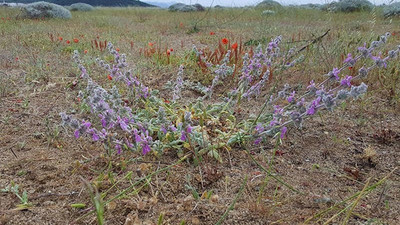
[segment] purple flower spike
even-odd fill
[[[136,143],[140,143],[141,142],[141,138],[139,134],[137,133],[139,132],[135,129],[134,128],[135,141]]]
[[[258,123],[255,128],[255,130],[258,132],[256,133],[260,133],[264,131],[264,128],[262,124],[260,123]]]
[[[347,74],[346,78],[343,78],[340,83],[343,87],[344,86],[351,87],[351,84],[352,76],[348,76]]]
[[[78,128],[76,131],[75,129],[74,135],[77,140],[80,136],[80,133]]]
[[[116,144],[115,147],[116,151],[117,149],[117,154],[121,154],[122,149],[120,145],[118,144]]]
[[[331,77],[333,77],[337,80],[339,80],[340,79],[338,75],[339,75],[340,71],[338,68],[334,68],[331,72]]]
[[[88,128],[92,125],[91,124],[90,122],[84,122],[83,120],[83,126],[87,128]]]
[[[189,125],[188,124],[186,131],[188,133],[192,133],[192,127]]]
[[[353,58],[351,53],[348,53],[347,57],[344,61],[344,63],[349,63]]]
[[[278,121],[277,122],[274,118],[273,120],[271,120],[269,125],[272,127],[278,124],[279,124]]]
[[[314,115],[321,99],[321,97],[316,98],[315,100],[313,100],[311,104],[307,110],[307,115]]]
[[[175,126],[174,125],[170,125],[172,126],[169,126],[169,129],[173,132],[175,132],[177,130]]]
[[[146,155],[149,151],[150,153],[151,149],[150,146],[146,143],[142,146],[142,151],[143,155]]]
[[[280,137],[282,140],[284,138],[287,131],[287,127],[282,127]]]
[[[259,145],[261,143],[262,139],[263,138],[259,138],[255,139],[254,143],[255,145]]]
[[[94,141],[98,141],[99,139],[99,135],[98,135],[95,133],[94,132],[92,136],[93,140]]]
[[[167,132],[167,128],[166,130],[164,126],[161,126],[160,131],[162,131],[165,135]]]
[[[288,102],[291,103],[292,103],[294,99],[295,91],[293,91],[289,97],[287,99]]]
[[[184,131],[182,131],[181,134],[181,138],[179,138],[183,141],[186,141],[187,139],[186,135]]]
[[[133,148],[134,147],[132,143],[129,141],[127,140],[125,141],[128,148]]]
[[[382,67],[386,68],[387,66],[386,60],[381,58],[381,54],[380,52],[378,56],[372,56],[371,59],[375,61],[375,63],[377,66],[382,68]]]
[[[308,89],[316,88],[315,87],[315,83],[313,79],[312,81],[311,79],[310,84],[307,88]]]

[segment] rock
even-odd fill
[[[201,223],[198,217],[192,217],[191,222],[191,224],[195,225],[199,225]]]
[[[188,195],[183,201],[183,206],[185,211],[190,211],[192,208],[194,200],[194,197],[192,195]]]
[[[172,12],[189,12],[200,11],[204,11],[204,7],[199,4],[192,5],[188,5],[181,3],[177,3],[172,5],[167,9]]]
[[[192,5],[196,8],[197,11],[205,11],[205,9],[202,5],[197,3],[197,4]]]
[[[397,2],[393,3],[387,6],[385,6],[383,11],[385,19],[386,18],[396,16],[400,16],[400,2]]]
[[[89,11],[93,11],[95,8],[92,6],[88,4],[84,3],[73,3],[75,4],[70,4],[72,5],[68,8],[72,11],[85,11],[83,12]]]
[[[29,4],[28,4],[24,7],[23,8],[23,13],[22,17],[28,18],[31,19],[54,18],[69,19],[72,17],[70,11],[63,7],[59,5],[45,2],[41,1],[43,2],[37,2]]]
[[[45,201],[44,203],[43,201],[43,206],[48,206],[55,205],[55,202],[53,201]]]
[[[212,201],[210,202],[217,203],[218,203],[219,200],[219,196],[217,195],[212,195],[210,200]]]
[[[129,213],[126,218],[124,225],[138,225],[142,224],[141,220],[138,217],[137,213],[133,211]]]
[[[255,7],[260,8],[265,8],[272,9],[281,8],[282,6],[281,4],[275,1],[271,0],[265,0],[261,2]]]

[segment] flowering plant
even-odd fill
[[[79,119],[65,113],[60,114],[64,125],[71,127],[74,131],[74,137],[79,138],[85,136],[90,137],[93,141],[102,143],[109,149],[114,149],[119,154],[125,150],[140,150],[144,155],[150,152],[161,153],[166,149],[178,149],[178,152],[185,151],[192,151],[198,160],[205,153],[218,160],[222,160],[217,150],[223,148],[229,149],[232,145],[248,140],[252,140],[254,144],[259,144],[268,138],[284,138],[288,130],[288,126],[292,124],[296,127],[302,127],[304,119],[314,115],[324,109],[332,110],[341,102],[351,97],[358,98],[367,91],[367,85],[363,83],[356,85],[352,81],[365,78],[372,69],[386,67],[389,60],[398,57],[400,48],[389,51],[387,57],[382,57],[381,53],[374,55],[374,51],[384,44],[390,35],[386,34],[377,41],[372,42],[368,48],[366,44],[358,49],[359,55],[354,56],[349,53],[341,68],[334,68],[325,75],[326,79],[317,85],[313,80],[301,96],[301,90],[296,90],[287,84],[276,95],[272,93],[266,99],[257,117],[250,117],[237,121],[234,115],[235,110],[241,103],[242,99],[249,100],[253,98],[259,98],[261,92],[272,76],[272,70],[278,71],[290,68],[302,61],[298,59],[291,62],[286,62],[279,46],[282,40],[280,36],[272,40],[264,50],[261,45],[257,48],[252,56],[245,53],[237,86],[224,97],[222,102],[216,102],[205,105],[203,100],[212,98],[215,87],[233,74],[235,66],[228,65],[231,51],[227,52],[221,64],[215,65],[210,65],[215,76],[209,87],[199,85],[195,86],[203,92],[204,96],[187,105],[182,104],[182,88],[193,86],[190,82],[184,80],[184,65],[180,66],[178,74],[174,83],[169,86],[172,90],[172,103],[159,97],[157,90],[152,90],[141,82],[139,78],[135,76],[126,61],[126,56],[115,49],[109,42],[107,48],[114,60],[113,64],[109,64],[100,59],[96,60],[98,66],[104,70],[115,84],[111,89],[107,90],[92,79],[83,64],[76,50],[73,57],[81,72],[80,78],[87,82],[86,89],[79,92],[79,97],[90,110],[90,117]],[[345,68],[355,66],[362,58],[372,60],[372,65],[360,67],[358,76],[342,75]],[[128,92],[122,95],[117,84],[127,88]],[[124,96],[128,96],[133,101],[123,101]]]

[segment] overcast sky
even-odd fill
[[[149,0],[147,1],[168,2],[179,2],[187,4],[192,4],[199,3],[203,5],[204,6],[216,5],[231,6],[238,6],[253,5],[258,3],[262,1],[263,0],[209,0]],[[333,0],[278,0],[276,1],[282,4],[296,4],[315,3],[323,4],[326,3],[330,2]],[[370,2],[377,4],[378,4],[394,2],[400,1],[400,0],[370,0]]]

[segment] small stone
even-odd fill
[[[44,203],[43,201],[43,206],[50,206],[55,204],[55,202],[53,201],[45,201]]]
[[[190,211],[192,208],[192,206],[194,199],[192,195],[188,195],[184,200],[183,202],[183,206],[185,211]]]
[[[200,220],[196,217],[192,217],[191,221],[193,225],[199,225],[200,224]]]
[[[107,204],[107,208],[110,212],[111,211],[115,210],[117,206],[116,202],[112,202],[114,201],[111,202]]]
[[[212,195],[211,200],[211,202],[218,203],[219,200],[219,196],[217,195]]]
[[[142,224],[139,218],[138,219],[138,215],[133,211],[132,212],[128,214],[126,219],[124,225],[138,225]]]

